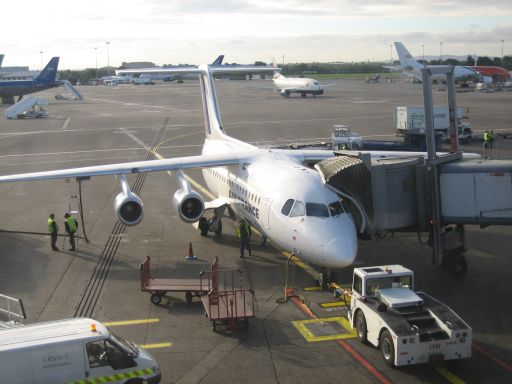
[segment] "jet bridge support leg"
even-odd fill
[[[443,226],[440,184],[440,165],[463,158],[459,148],[459,142],[458,137],[455,94],[455,86],[453,70],[453,66],[434,68],[423,68],[422,73],[424,104],[426,125],[427,163],[427,185],[431,209],[430,223],[431,227],[431,240],[433,252],[432,261],[434,265],[447,267],[455,277],[462,277],[467,271],[467,263],[463,254],[464,248],[464,225],[457,226],[453,233],[457,235],[460,245],[454,246],[448,246],[447,235],[454,228]],[[450,130],[450,138],[451,150],[449,155],[443,156],[437,156],[436,149],[433,112],[433,107],[431,81],[431,76],[435,73],[446,73]]]

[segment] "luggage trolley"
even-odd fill
[[[221,328],[229,330],[234,330],[240,328],[248,329],[249,325],[249,318],[254,317],[254,308],[255,298],[253,289],[244,289],[242,285],[242,273],[239,269],[221,270],[218,269],[217,257],[215,257],[211,272],[203,271],[200,276],[200,287],[201,291],[207,290],[207,294],[200,295],[208,319],[212,322],[212,331],[217,332]]]
[[[151,302],[155,304],[160,304],[163,296],[167,294],[167,292],[185,292],[185,298],[189,305],[192,301],[193,296],[199,296],[208,292],[207,286],[201,287],[200,279],[168,279],[154,278],[151,276],[150,263],[150,257],[147,256],[141,266],[141,290],[151,293]]]

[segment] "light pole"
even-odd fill
[[[109,48],[110,42],[107,41],[106,43],[107,47],[107,68],[108,76],[110,76],[110,72],[109,59]]]
[[[425,59],[424,48],[424,44],[422,44],[422,51],[423,63],[425,66]]]
[[[442,57],[443,53],[442,55],[442,50],[443,42],[440,42],[440,64],[442,64],[443,59]]]
[[[501,42],[501,66],[503,66],[504,52],[504,39],[502,39]]]
[[[97,61],[97,47],[94,47],[95,53],[95,79],[99,78],[98,77]]]
[[[391,64],[393,64],[393,60],[392,51],[393,46],[391,43],[390,48],[390,60]]]
[[[43,53],[45,52],[41,51],[39,52],[40,54],[40,68],[42,72],[43,69]]]

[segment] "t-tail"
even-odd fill
[[[214,66],[218,66],[222,65],[223,59],[224,59],[224,55],[219,55],[212,63],[211,65]]]
[[[424,66],[413,58],[413,57],[403,44],[404,43],[398,42],[394,42],[399,57],[400,63],[404,68],[420,69]]]
[[[57,72],[58,68],[59,61],[59,57],[53,57],[46,66],[35,79],[35,81],[39,84],[43,84],[52,83],[56,81]]]

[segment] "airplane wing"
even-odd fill
[[[57,170],[12,175],[4,176],[0,176],[0,183],[6,182],[57,179],[61,178],[80,177],[107,175],[119,175],[135,173],[162,171],[171,171],[195,168],[203,168],[250,163],[253,157],[249,151],[235,151],[224,154],[205,155],[182,157],[167,159],[122,163]]]

